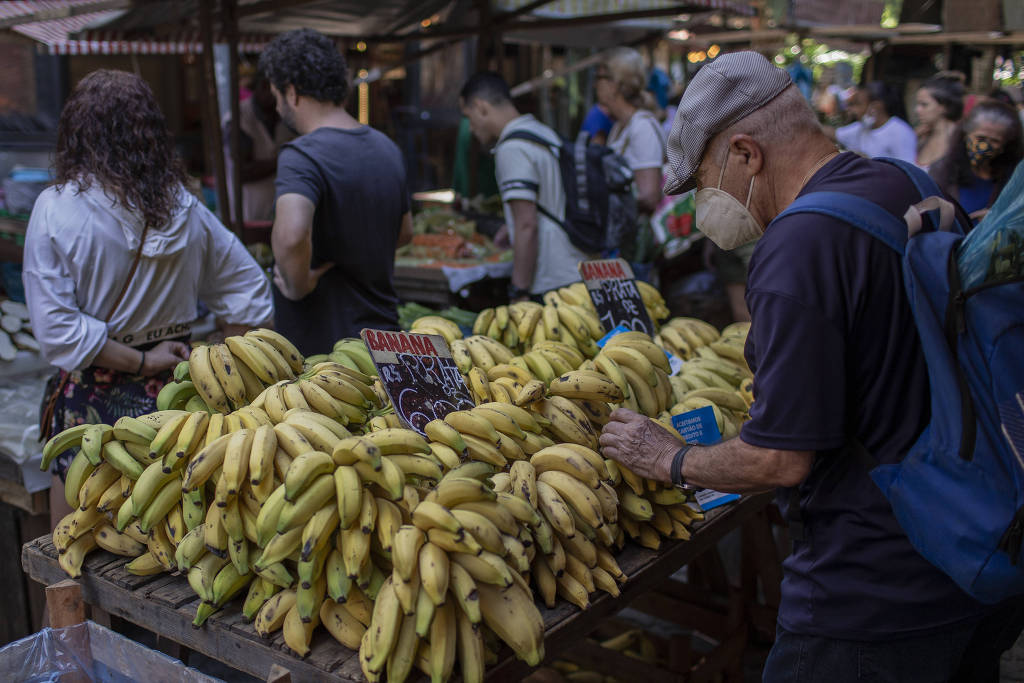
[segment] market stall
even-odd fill
[[[261,638],[240,612],[240,604],[233,604],[210,619],[201,630],[191,626],[198,600],[184,576],[153,575],[135,576],[124,571],[128,559],[100,551],[87,558],[80,581],[85,601],[92,606],[94,618],[98,610],[154,630],[157,634],[252,675],[266,679],[275,663],[291,672],[292,681],[364,681],[356,653],[340,644],[323,631],[315,638],[309,655],[302,660],[290,653],[280,633],[269,639]],[[696,524],[692,540],[675,542],[654,551],[631,545],[617,558],[621,567],[630,577],[618,598],[602,595],[585,612],[563,600],[553,609],[542,609],[545,629],[545,646],[550,661],[579,645],[583,638],[614,614],[643,598],[681,568],[698,558],[729,533],[742,528],[763,513],[771,497],[763,493],[711,511],[704,522]],[[26,544],[22,552],[22,565],[33,580],[49,585],[67,578],[57,561],[58,554],[49,535]],[[500,662],[489,669],[488,680],[514,682],[530,672],[506,650]],[[680,674],[642,662],[624,659],[623,663],[662,682]],[[734,650],[746,641],[747,619],[745,614],[728,629],[742,641],[726,642]],[[705,658],[705,666],[694,668],[709,677],[708,664],[720,667],[728,662]],[[675,608],[689,603],[684,600],[667,598]],[[709,614],[692,606],[694,614]]]
[[[480,308],[504,294],[512,269],[512,254],[510,248],[497,246],[493,240],[503,224],[500,200],[496,197],[472,201],[456,200],[451,190],[414,193],[413,198],[419,205],[414,215],[414,235],[411,243],[399,249],[396,254],[394,282],[399,299],[440,307],[456,305]]]

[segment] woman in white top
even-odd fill
[[[604,106],[615,123],[608,136],[607,144],[611,149],[625,158],[633,170],[637,188],[639,212],[644,215],[652,215],[662,198],[662,169],[665,153],[665,134],[653,111],[656,105],[652,94],[646,90],[647,71],[641,54],[630,48],[616,48],[596,67],[596,94],[598,103]]]
[[[49,381],[43,405],[42,432],[58,431],[79,423],[112,423],[119,418],[155,411],[155,398],[176,364],[189,356],[188,341],[200,300],[227,324],[225,332],[236,333],[272,320],[272,301],[267,279],[240,241],[184,188],[185,172],[175,155],[172,135],[150,89],[141,78],[126,72],[99,70],[85,77],[70,95],[60,117],[55,158],[56,184],[42,192],[35,204],[26,233],[23,277],[32,326],[44,357],[60,371]],[[63,457],[54,462],[55,476],[51,494],[51,517],[59,519],[65,506],[61,483],[71,458]]]

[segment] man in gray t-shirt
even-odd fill
[[[495,144],[496,174],[505,212],[506,226],[514,250],[514,265],[509,294],[512,301],[521,300],[578,281],[577,263],[594,257],[575,247],[557,222],[565,219],[565,197],[557,155],[561,142],[557,133],[530,115],[521,115],[512,101],[507,83],[497,73],[485,72],[472,77],[461,90],[462,113],[469,119],[472,131],[484,145]],[[550,142],[550,148],[528,140],[507,138],[512,131],[523,131]]]

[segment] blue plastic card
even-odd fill
[[[710,405],[672,417],[673,426],[689,444],[710,445],[717,443],[721,440],[721,434],[715,418],[714,410]],[[723,493],[709,489],[701,489],[695,492],[696,501],[702,510],[706,511],[741,498],[738,494],[731,494]]]
[[[620,324],[611,330],[603,337],[597,341],[597,345],[602,348],[604,347],[608,340],[617,335],[622,333],[631,331],[629,327],[624,324]]]
[[[714,411],[710,405],[672,417],[673,426],[689,444],[712,445],[721,440],[721,434],[716,421]]]

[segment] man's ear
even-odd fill
[[[729,142],[730,146],[730,156],[734,155],[740,159],[743,164],[747,167],[748,176],[753,176],[759,173],[764,166],[765,160],[762,150],[758,142],[748,135],[744,134],[736,134],[731,137]]]
[[[288,104],[293,108],[298,104],[299,97],[295,88],[293,84],[287,84],[285,92],[285,99]]]

